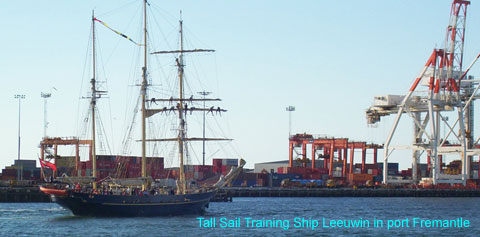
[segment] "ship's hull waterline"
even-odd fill
[[[52,201],[56,202],[63,207],[70,210],[74,215],[81,216],[110,217],[147,217],[162,216],[185,215],[200,215],[205,213],[205,210],[208,206],[211,198],[216,194],[214,190],[209,192],[192,194],[178,195],[146,195],[142,196],[136,195],[129,196],[123,195],[104,195],[81,193],[73,192],[66,196],[57,195],[51,194]]]

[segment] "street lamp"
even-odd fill
[[[203,144],[203,161],[202,165],[205,166],[205,110],[203,112]],[[211,92],[201,91],[203,92],[198,92],[198,94],[203,95],[203,108],[205,109],[205,100],[207,95],[211,94]]]
[[[287,108],[286,106],[286,111],[290,112],[289,113],[289,139],[291,135],[291,112],[295,111],[295,107],[293,106],[288,106]]]
[[[24,95],[17,94],[13,96],[15,97],[13,98],[18,99],[18,137],[18,155],[17,160],[18,158],[17,171],[17,181],[20,181],[21,179],[21,174],[19,169],[18,168],[19,164],[20,166],[20,140],[21,142],[20,131],[21,113],[21,100],[24,99],[25,99],[25,95]],[[23,164],[21,168],[23,172]]]

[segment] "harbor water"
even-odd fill
[[[67,210],[54,203],[0,203],[0,236],[175,236],[300,236],[332,235],[337,236],[383,236],[388,235],[399,236],[480,236],[480,198],[235,198],[231,203],[210,203],[210,207],[204,216],[185,216],[142,218],[109,218],[75,217]],[[432,226],[434,222],[427,221],[442,220],[445,226]],[[356,226],[352,223],[362,223]]]

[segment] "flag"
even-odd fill
[[[56,165],[50,162],[43,160],[40,159],[40,163],[42,168],[47,168],[51,169],[55,171],[57,170]]]
[[[93,20],[98,22],[100,23],[115,33],[126,39],[127,39],[138,46],[145,46],[142,44],[140,44],[136,42],[132,39],[126,35],[112,28],[104,22],[96,18],[93,18]]]

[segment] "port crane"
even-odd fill
[[[384,145],[384,167],[387,167],[389,158],[395,150],[407,149],[412,151],[412,180],[399,180],[389,179],[388,169],[383,168],[383,184],[409,182],[418,183],[418,165],[420,157],[426,153],[427,159],[432,171],[432,184],[445,183],[460,183],[466,186],[466,181],[471,178],[471,167],[472,157],[480,155],[480,150],[478,144],[480,137],[475,140],[473,132],[474,124],[474,102],[479,96],[480,80],[476,80],[471,76],[467,76],[468,72],[480,56],[480,53],[467,68],[462,70],[467,8],[471,1],[454,0],[451,7],[450,20],[447,29],[444,48],[440,49],[434,49],[423,68],[406,95],[391,95],[375,96],[373,105],[366,110],[367,124],[373,124],[378,123],[383,116],[396,115],[392,127]],[[405,146],[392,146],[391,141],[395,137],[398,125],[404,114],[412,118],[414,127],[412,144]],[[457,156],[461,161],[461,174],[454,175],[441,173],[441,160],[444,155]],[[456,118],[453,123],[447,119],[451,117]],[[445,130],[442,136],[441,129],[442,124]],[[454,142],[447,139],[453,137]]]

